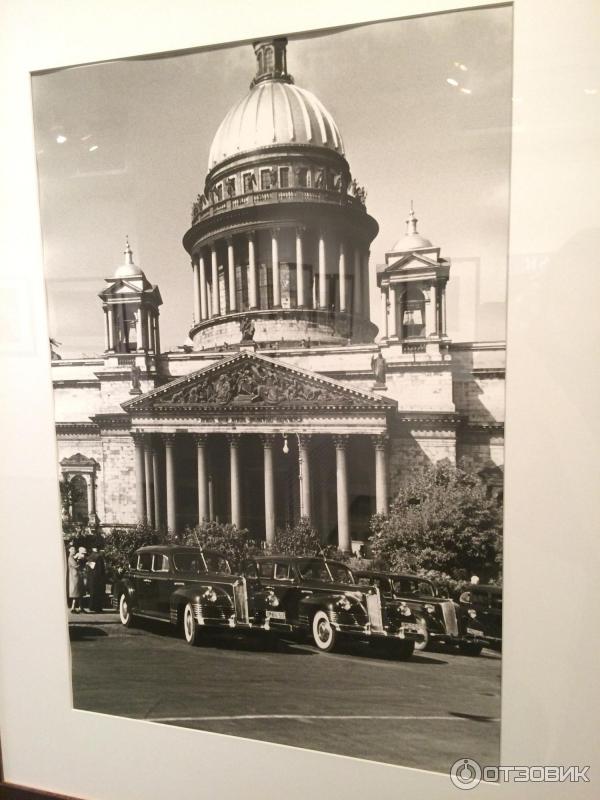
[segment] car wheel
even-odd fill
[[[419,642],[415,642],[414,650],[420,652],[424,651],[428,649],[430,643],[430,639],[427,627],[428,626],[424,625],[423,626],[420,631],[424,637],[423,641]]]
[[[415,650],[415,641],[394,641],[391,650],[393,657],[397,660],[408,660],[413,654]]]
[[[460,650],[463,654],[475,657],[479,656],[483,648],[483,645],[478,643],[464,642],[459,645]]]
[[[312,623],[312,635],[315,646],[322,652],[329,652],[334,649],[337,642],[337,632],[332,625],[326,612],[321,610],[314,615]]]
[[[127,594],[123,593],[120,597],[119,602],[119,615],[121,623],[126,627],[132,627],[134,623],[133,622],[133,615],[130,608],[129,604],[129,600]]]
[[[184,637],[187,643],[192,646],[196,646],[199,644],[200,636],[200,631],[194,613],[192,603],[187,603],[184,608],[183,615],[183,629]]]

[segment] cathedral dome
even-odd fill
[[[114,274],[114,278],[127,278],[143,276],[143,272],[140,267],[133,262],[133,254],[127,237],[126,244],[126,248],[124,252],[125,258],[125,262],[117,267]]]
[[[390,251],[394,253],[411,252],[420,249],[433,247],[432,242],[417,232],[417,219],[411,202],[411,207],[409,216],[406,220],[407,230],[404,236],[397,240]]]
[[[264,147],[284,144],[324,147],[344,155],[343,141],[339,130],[331,114],[313,93],[294,85],[291,77],[285,70],[285,38],[255,44],[258,65],[257,74],[247,95],[233,106],[220,125],[215,135],[209,152],[208,167],[209,171],[222,161],[232,156]]]

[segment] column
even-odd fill
[[[208,512],[210,521],[215,521],[214,498],[214,485],[213,476],[209,472],[207,481],[208,485]]]
[[[90,523],[96,523],[95,483],[95,473],[91,472],[88,477],[89,479],[87,485],[88,513],[88,518]]]
[[[175,434],[167,434],[164,436],[165,450],[166,495],[167,517],[167,527],[169,531],[176,532],[177,528],[177,515],[176,492],[174,451],[175,441]]]
[[[154,352],[154,340],[153,315],[150,309],[147,309],[145,314],[146,322],[146,328],[147,350]]]
[[[218,274],[217,253],[215,243],[211,247],[211,259],[212,279],[211,283],[212,305],[212,316],[215,317],[219,316],[219,293]]]
[[[146,480],[146,519],[149,526],[154,527],[154,511],[153,488],[153,483],[152,479],[153,473],[153,458],[151,438],[147,437],[144,449],[144,464]]]
[[[200,526],[205,521],[209,519],[209,504],[207,474],[206,455],[207,436],[203,434],[196,435],[197,453],[197,468],[198,490],[198,518]]]
[[[230,454],[230,486],[231,508],[231,523],[237,527],[241,527],[241,503],[239,457],[239,440],[240,438],[238,434],[229,434]]]
[[[310,451],[310,435],[299,435],[298,439],[299,447],[300,500],[301,506],[301,517],[312,518],[311,497]]]
[[[403,329],[404,311],[406,295],[406,290],[399,285],[397,292],[397,334],[400,340],[403,338]]]
[[[132,436],[135,450],[134,455],[134,468],[136,491],[136,517],[138,522],[143,522],[146,517],[145,492],[144,446],[143,435],[135,432]]]
[[[338,538],[338,547],[343,552],[351,552],[351,543],[349,521],[349,508],[348,487],[347,464],[347,448],[349,436],[345,435],[334,437],[334,441],[336,453],[336,468],[337,502]]]
[[[194,307],[194,323],[200,321],[200,298],[198,276],[198,266],[194,257],[192,260],[192,283]]]
[[[386,339],[388,338],[388,308],[387,291],[387,287],[381,286],[381,321],[382,325],[381,334],[381,338]]]
[[[345,248],[344,242],[340,240],[339,249],[339,294],[340,302],[339,311],[347,311],[346,286],[346,271]]]
[[[230,312],[236,311],[237,304],[236,291],[235,266],[233,237],[229,237],[227,241],[228,277],[229,309]]]
[[[258,307],[257,277],[255,243],[254,232],[248,234],[248,250],[249,272],[248,280],[249,288],[249,303],[250,309],[254,309]]]
[[[319,296],[318,300],[319,308],[326,308],[327,306],[326,264],[326,247],[325,243],[324,232],[320,230],[319,234],[318,245],[318,263],[319,285]]]
[[[376,514],[388,514],[388,477],[387,454],[387,448],[388,440],[386,434],[373,437],[375,452],[375,478],[376,500]]]
[[[276,308],[281,306],[280,284],[279,263],[279,252],[278,241],[279,229],[274,227],[271,234],[272,248],[272,272],[273,294],[273,304]]]
[[[105,351],[109,351],[111,349],[110,344],[110,329],[108,315],[108,311],[107,307],[104,307],[105,327],[105,333],[104,337],[105,345]]]
[[[425,298],[425,336],[430,336],[434,335],[435,325],[434,293],[431,286],[422,290]]]
[[[357,245],[354,249],[353,294],[353,313],[356,315],[362,315],[361,281],[361,259],[360,250]]]
[[[304,228],[300,227],[296,229],[296,273],[297,295],[297,307],[304,307],[305,303],[304,286],[304,275],[303,252],[303,238]]]
[[[136,317],[136,350],[142,350],[144,345],[144,335],[143,331],[144,329],[142,315],[142,310],[141,306],[135,311]]]
[[[155,352],[157,355],[161,353],[160,346],[160,334],[158,318],[159,314],[158,309],[154,315],[153,320],[154,318],[154,334]]]
[[[160,466],[160,453],[157,444],[155,443],[152,449],[152,471],[153,479],[154,501],[154,526],[158,531],[162,526],[162,509]]]
[[[204,320],[208,318],[209,314],[208,312],[206,276],[206,269],[205,260],[202,252],[199,257],[198,272],[200,303],[200,309],[201,319]]]
[[[430,336],[437,336],[439,331],[438,322],[437,293],[437,285],[434,281],[431,286],[430,295],[430,300],[431,312],[430,317],[432,330],[428,332]]]
[[[275,435],[263,435],[263,442],[264,466],[264,492],[265,514],[265,525],[266,543],[272,546],[275,542],[275,492],[274,477],[273,448],[275,440]]]
[[[397,337],[396,301],[396,290],[394,285],[390,284],[388,289],[389,299],[389,312],[388,331],[388,335],[390,338]]]
[[[447,321],[446,298],[446,289],[445,284],[441,290],[442,321],[441,335],[447,336]]]

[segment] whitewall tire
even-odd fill
[[[337,632],[331,623],[327,614],[325,611],[320,610],[314,615],[312,623],[312,637],[315,645],[321,652],[330,652],[336,646],[337,640]]]
[[[191,646],[196,646],[199,644],[200,634],[199,628],[194,613],[192,603],[187,603],[184,608],[182,621],[184,637],[187,643]]]
[[[414,649],[417,652],[421,652],[427,650],[429,646],[430,642],[428,630],[426,626],[427,625],[423,625],[420,632],[424,635],[424,640],[420,642],[416,642]]]
[[[119,615],[121,623],[126,627],[132,627],[133,623],[133,615],[130,607],[128,595],[124,593],[120,595],[119,604]]]

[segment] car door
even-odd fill
[[[260,563],[259,568],[262,584],[265,590],[274,592],[278,600],[278,605],[268,608],[267,617],[277,621],[292,624],[298,621],[299,590],[294,579],[291,564],[287,561],[276,560]]]
[[[151,592],[152,602],[155,603],[154,611],[157,615],[166,619],[170,619],[170,604],[171,596],[174,590],[174,578],[172,566],[166,554],[155,554],[153,562],[153,587]]]
[[[133,576],[133,580],[135,591],[137,610],[145,613],[149,607],[149,596],[151,591],[152,579],[151,580],[153,555],[150,551],[143,553],[139,553],[137,557],[136,568]]]

